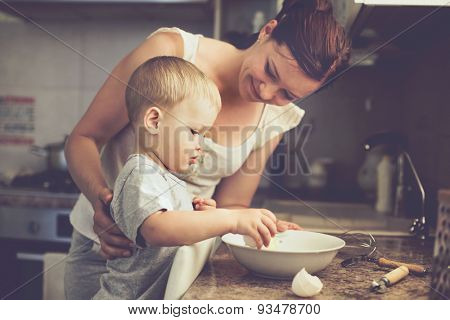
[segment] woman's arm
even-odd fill
[[[217,203],[217,207],[222,208],[247,208],[249,207],[255,192],[258,186],[267,161],[280,141],[283,135],[279,135],[268,141],[263,147],[253,151],[251,153],[240,169],[232,175],[222,180],[216,189],[214,197]]]
[[[129,123],[125,103],[125,93],[126,85],[132,73],[140,64],[153,57],[162,55],[183,56],[183,44],[180,36],[173,33],[159,33],[146,40],[128,55],[116,66],[99,91],[84,115],[75,127],[69,137],[66,144],[65,153],[70,173],[80,190],[89,200],[94,208],[94,230],[99,236],[103,255],[108,258],[129,255],[131,251],[120,249],[129,247],[130,240],[124,238],[118,227],[110,227],[114,224],[107,211],[107,204],[112,198],[111,192],[107,187],[102,171],[99,152],[103,145]]]
[[[261,179],[267,161],[280,141],[283,135],[282,134],[271,139],[261,148],[252,152],[238,172],[229,177],[223,179],[217,188],[214,197],[219,208],[248,208]],[[289,229],[292,230],[301,230],[301,227],[294,223],[281,220],[276,220],[278,233]]]
[[[93,100],[87,111],[75,127],[69,137],[65,149],[69,170],[77,185],[92,204],[97,200],[100,192],[107,187],[101,168],[99,156],[99,151],[106,142],[128,124],[129,120],[127,114],[125,102],[125,93],[126,85],[132,72],[141,64],[152,57],[162,55],[183,55],[182,43],[178,35],[169,33],[159,33],[148,39],[123,59],[114,69]]]

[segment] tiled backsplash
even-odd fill
[[[412,145],[411,154],[426,185],[434,189],[438,187],[448,187],[448,150],[450,114],[448,105],[450,91],[445,88],[450,65],[447,59],[450,47],[444,43],[444,47],[428,48],[410,58],[379,64],[371,68],[354,68],[323,91],[308,98],[300,105],[307,111],[303,123],[312,125],[313,129],[304,150],[309,161],[322,157],[332,157],[338,165],[337,177],[342,187],[356,185],[356,174],[365,156],[360,142],[375,131],[393,129],[398,129],[407,134]],[[0,60],[0,95],[30,96],[35,98],[35,143],[41,145],[60,140],[70,131],[85,111],[107,76],[106,72],[82,56],[87,57],[106,70],[110,70],[131,50],[156,29],[163,26],[177,26],[195,33],[212,34],[211,22],[204,22],[133,19],[123,20],[102,18],[93,20],[43,21],[38,23],[56,37],[65,42],[66,46],[31,23],[0,23],[0,42],[2,46]],[[40,170],[45,168],[45,160],[29,154],[27,147],[9,146],[0,146],[0,173],[11,175],[20,170]],[[78,50],[82,55],[73,51]]]
[[[107,77],[107,73],[102,68],[109,71],[128,53],[157,28],[165,26],[177,26],[192,32],[212,36],[212,26],[210,22],[172,21],[162,21],[142,19],[126,20],[104,18],[93,20],[46,20],[37,22],[46,32],[31,23],[0,23],[0,41],[1,45],[0,66],[0,95],[30,96],[35,98],[35,143],[41,145],[62,140],[65,134],[68,134],[86,110],[96,93]],[[27,146],[10,146],[0,145],[0,174],[10,176],[20,171],[42,170],[46,167],[44,159],[29,154]],[[85,56],[96,63],[88,61]]]

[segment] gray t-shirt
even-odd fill
[[[129,156],[128,160],[119,174],[114,186],[114,195],[111,205],[111,215],[118,226],[127,237],[137,243],[139,247],[135,248],[131,257],[108,260],[107,265],[108,272],[102,275],[100,281],[101,287],[93,299],[162,299],[164,294],[172,263],[178,247],[156,247],[146,244],[144,240],[139,233],[139,229],[145,219],[155,212],[180,210],[187,211],[192,211],[192,195],[187,191],[185,182],[159,166],[155,162],[143,155],[134,154]]]

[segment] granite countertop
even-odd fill
[[[226,246],[222,244],[183,297],[184,300],[209,299],[217,299],[226,300],[241,299],[256,300],[260,299],[269,300],[279,300],[302,299],[291,292],[291,281],[266,279],[255,276],[237,262],[233,257]],[[374,293],[369,290],[372,280],[377,280],[390,270],[369,262],[361,262],[355,266],[344,268],[339,264],[344,259],[339,254],[329,266],[317,274],[324,286],[320,294],[311,299],[427,299],[431,289],[430,284],[431,274],[421,277],[410,275],[390,288],[383,294]],[[413,238],[397,237],[377,237],[379,251],[388,258],[408,263],[414,263],[431,266],[434,239],[429,239],[424,244]]]

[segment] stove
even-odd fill
[[[2,250],[2,264],[0,264],[0,299],[42,299],[42,287],[43,255],[48,252],[67,252],[70,246],[71,235],[73,230],[69,220],[69,216],[72,208],[79,196],[79,191],[67,172],[53,171],[44,171],[37,174],[17,176],[7,188],[0,188],[0,246]],[[30,284],[20,287],[31,279]]]
[[[78,193],[80,192],[70,175],[68,171],[50,170],[47,170],[33,174],[16,176],[12,181],[10,185],[13,188],[21,188],[30,189],[38,191],[46,191],[58,193]]]

